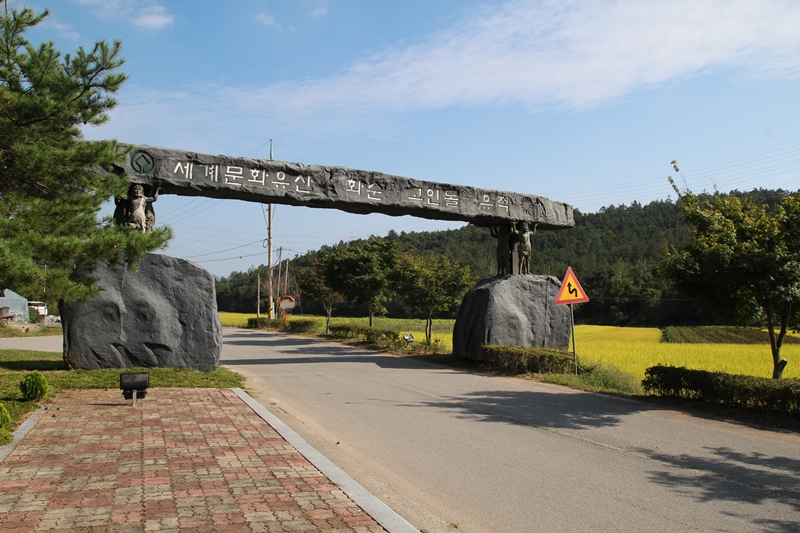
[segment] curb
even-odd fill
[[[262,405],[240,388],[231,388],[232,391],[266,422],[322,473],[339,486],[343,492],[385,529],[390,533],[421,533],[417,529],[377,498],[309,444],[301,437]]]
[[[6,445],[0,446],[0,462],[3,462],[7,456],[11,453],[18,442],[28,434],[33,428],[47,410],[47,407],[41,407],[30,415],[13,433],[13,441]]]

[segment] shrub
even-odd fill
[[[300,318],[288,321],[286,329],[290,332],[295,333],[313,333],[318,330],[321,324],[319,320],[307,318]]]
[[[9,444],[13,441],[13,434],[9,430],[4,428],[0,428],[0,445],[4,445]]]
[[[39,401],[47,395],[48,385],[46,378],[39,372],[35,370],[25,375],[19,385],[22,396],[25,401]]]
[[[572,354],[549,348],[491,345],[482,345],[486,366],[497,371],[510,374],[533,373],[549,373],[562,374],[574,371],[574,359]]]
[[[0,403],[0,428],[7,430],[11,430],[13,426],[13,422],[9,413],[7,409],[3,403]]]
[[[730,406],[764,409],[792,415],[800,414],[800,379],[774,379],[687,369],[683,367],[657,365],[647,369],[642,384],[646,394],[684,398]]]
[[[271,320],[267,317],[252,317],[247,319],[247,328],[256,329],[260,329],[269,328]]]
[[[329,329],[329,335],[338,338],[358,338],[366,335],[366,327],[356,323],[346,323],[340,324],[331,325]]]
[[[387,329],[371,328],[366,328],[364,332],[365,339],[369,342],[380,345],[395,346],[400,346],[402,344],[400,333],[396,331]]]

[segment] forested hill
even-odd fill
[[[663,259],[667,246],[681,247],[688,243],[692,229],[685,221],[677,205],[670,201],[656,201],[646,205],[637,204],[603,207],[599,212],[586,214],[575,211],[576,227],[568,230],[538,232],[532,239],[531,273],[554,275],[562,280],[568,265],[572,268],[590,298],[590,302],[575,307],[576,322],[621,325],[655,325],[714,324],[716,318],[702,311],[695,301],[672,290],[656,269]],[[442,254],[459,263],[471,265],[475,274],[482,278],[494,275],[496,242],[487,228],[469,225],[459,229],[435,232],[401,233],[391,232],[385,238],[395,240],[402,250],[418,254]],[[218,284],[218,300],[221,310],[249,311],[255,300],[255,273],[262,269],[254,269],[249,273],[233,273]],[[754,195],[763,203],[774,205],[785,192],[759,189],[747,193],[731,192],[736,195]],[[294,259],[293,269],[311,265],[317,255],[326,253],[330,246]],[[240,297],[251,292],[243,286],[252,277],[252,296],[241,302],[247,309],[238,306]]]

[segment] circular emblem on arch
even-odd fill
[[[148,174],[155,168],[155,159],[148,153],[144,151],[136,151],[131,156],[131,168],[138,174]]]

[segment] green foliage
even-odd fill
[[[11,417],[7,409],[4,404],[0,401],[0,428],[8,430],[13,429],[13,422]]]
[[[309,318],[293,318],[287,322],[287,331],[294,333],[300,333],[311,334],[317,332],[320,327],[320,320]]]
[[[395,243],[372,236],[369,240],[352,245],[336,247],[324,260],[324,278],[328,286],[351,301],[367,308],[370,316],[370,326],[372,325],[374,316],[386,313],[385,305],[391,295],[389,277],[397,261],[397,248]]]
[[[262,329],[267,328],[274,322],[278,321],[275,319],[271,320],[267,317],[252,317],[247,319],[247,328],[256,329]]]
[[[515,346],[482,345],[486,367],[499,372],[507,374],[540,373],[549,373],[562,374],[574,371],[574,359],[572,354],[553,349]]]
[[[34,370],[26,375],[20,382],[19,387],[23,399],[27,401],[38,401],[42,399],[47,395],[48,387],[48,383],[45,377],[38,371]]]
[[[640,395],[644,392],[641,385],[636,377],[616,367],[603,364],[589,365],[579,364],[579,370],[578,375],[572,374],[547,374],[539,376],[542,381],[568,386],[587,391],[631,395]]]
[[[317,258],[314,262],[313,268],[304,268],[298,272],[299,281],[299,285],[304,297],[317,302],[321,304],[326,312],[325,333],[328,334],[332,312],[335,305],[344,301],[344,296],[332,288],[329,284],[325,275],[326,268],[325,258]]]
[[[399,332],[394,330],[370,327],[365,330],[364,337],[367,342],[380,346],[385,346],[395,348],[402,346],[405,344]]]
[[[700,298],[711,308],[734,323],[765,322],[770,336],[774,378],[780,378],[787,363],[780,356],[780,350],[789,324],[797,321],[800,296],[800,193],[786,195],[773,207],[750,198],[742,198],[717,194],[710,198],[702,199],[687,191],[681,195],[680,206],[690,224],[695,228],[693,238],[687,246],[679,250],[670,248],[661,272],[681,289]]]
[[[392,286],[404,302],[413,307],[421,310],[427,318],[425,333],[427,345],[431,343],[432,329],[432,318],[434,313],[448,310],[459,305],[465,293],[476,281],[469,266],[462,266],[452,262],[448,257],[431,255],[417,256],[409,254],[401,254],[397,266],[390,275]]]
[[[64,389],[118,389],[120,369],[96,370],[66,370],[62,354],[58,352],[45,352],[25,350],[0,350],[0,366],[4,371],[0,373],[0,394],[15,424],[21,420],[29,413],[37,409],[39,405],[34,401],[26,401],[21,396],[20,383],[29,375],[28,370],[39,369],[49,384],[48,388],[51,394],[55,394]],[[244,377],[223,367],[219,367],[212,372],[201,372],[193,370],[160,368],[134,369],[128,370],[149,372],[151,377],[151,387],[208,387],[219,388],[244,387]]]
[[[358,338],[364,336],[368,328],[360,324],[354,323],[344,323],[342,324],[335,324],[330,326],[329,331],[329,335],[335,338]]]
[[[147,235],[129,228],[117,228],[109,219],[99,223],[97,218],[101,205],[115,195],[125,195],[128,185],[124,178],[95,171],[99,167],[107,168],[125,154],[115,141],[85,142],[79,128],[84,125],[100,125],[108,120],[107,112],[117,105],[113,97],[127,77],[121,72],[120,43],[97,42],[89,52],[80,47],[74,54],[61,55],[52,42],[33,46],[24,37],[24,32],[41,22],[49,13],[36,14],[29,8],[13,9],[0,13],[0,286],[11,287],[30,298],[45,300],[49,306],[90,297],[96,291],[91,274],[96,266],[103,262],[117,263],[136,260],[148,251],[162,248],[171,236],[169,229],[158,229]]]
[[[658,365],[647,369],[642,384],[647,394],[683,398],[731,406],[763,409],[791,415],[800,414],[800,380],[794,379],[776,380],[772,379],[688,369],[684,367],[675,367]]]
[[[61,326],[50,326],[30,327],[26,326],[25,329],[10,327],[4,324],[4,321],[0,321],[0,338],[13,337],[30,337],[47,336],[62,335],[63,331]]]

